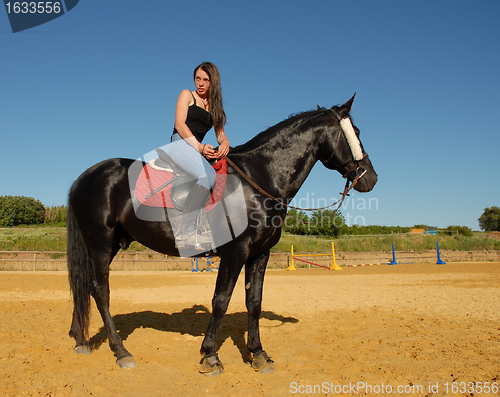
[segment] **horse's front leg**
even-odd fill
[[[266,268],[269,258],[269,252],[250,259],[245,264],[245,278],[246,300],[246,305],[248,313],[248,335],[247,346],[252,355],[252,366],[254,370],[263,373],[270,373],[274,372],[274,363],[263,349],[260,338],[259,324],[262,302],[263,284]]]
[[[226,312],[237,280],[243,264],[221,257],[221,258],[214,295],[212,301],[212,314],[210,320],[201,348],[202,359],[200,372],[208,376],[215,376],[223,373],[223,367],[217,355],[217,335],[221,321]]]

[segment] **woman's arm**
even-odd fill
[[[186,122],[189,107],[193,102],[191,92],[185,88],[180,94],[177,101],[175,116],[175,128],[179,135],[184,139],[192,146],[201,153],[203,152],[204,145],[201,144],[194,136],[187,125]]]
[[[219,145],[217,156],[218,160],[226,157],[229,151],[230,147],[230,143],[225,134],[224,128],[221,126],[215,130],[217,141]]]

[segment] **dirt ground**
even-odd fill
[[[164,272],[111,272],[111,311],[126,346],[139,364],[135,369],[119,369],[109,348],[100,317],[94,306],[90,331],[93,354],[89,356],[73,354],[74,341],[68,335],[72,309],[66,272],[0,272],[0,394],[7,396],[203,396],[380,395],[390,392],[394,395],[422,396],[441,395],[499,395],[494,386],[500,382],[500,263],[464,263],[443,265],[419,264],[346,268],[341,271],[307,269],[290,272],[279,270],[268,270],[265,282],[261,334],[264,347],[275,361],[276,371],[272,374],[254,373],[249,364],[245,347],[246,325],[243,276],[239,281],[227,314],[222,323],[219,340],[219,354],[226,372],[215,379],[198,374],[199,350],[208,321],[216,273]],[[496,393],[478,392],[486,385]]]

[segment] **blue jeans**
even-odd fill
[[[196,179],[198,184],[203,186],[210,191],[215,186],[216,178],[216,173],[212,166],[208,162],[201,154],[177,133],[172,136],[172,142],[169,146],[168,153],[174,162],[189,175]]]

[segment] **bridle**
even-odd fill
[[[365,168],[358,163],[369,156],[365,152],[360,159],[356,159],[356,158],[353,152],[353,162],[352,166],[348,168],[346,167],[349,162],[343,165],[338,166],[341,169],[348,169],[342,176],[346,181],[346,185],[344,191],[342,199],[343,200],[348,191],[350,191],[367,172]],[[342,127],[342,119],[335,109],[331,108],[327,110],[332,112],[339,122],[340,130],[344,132],[344,135],[346,135],[346,131]],[[348,175],[352,173],[356,168],[356,176],[353,180],[351,186],[349,187]],[[333,152],[331,156],[325,161],[322,163],[328,163],[332,159],[336,152]],[[337,143],[340,138],[340,131],[337,137]]]
[[[355,160],[354,154],[353,156],[354,160],[353,165],[343,176],[346,180],[346,184],[343,192],[339,194],[343,197],[335,202],[327,206],[318,208],[304,208],[292,206],[287,204],[268,193],[259,186],[252,180],[228,157],[226,157],[226,161],[251,185],[261,193],[267,197],[288,208],[305,211],[313,211],[326,209],[338,204],[337,208],[333,211],[337,211],[341,206],[345,198],[358,182],[367,172],[365,168],[359,165],[359,161],[360,161],[369,156],[365,153],[361,159]],[[350,185],[349,184],[348,176],[356,167],[356,176]],[[336,117],[340,123],[342,120],[337,112],[333,108],[329,109]],[[330,161],[333,156],[336,153],[334,152],[324,163]],[[341,134],[339,132],[337,139],[337,143]],[[344,130],[340,126],[340,132]],[[343,166],[340,166],[341,169]]]

